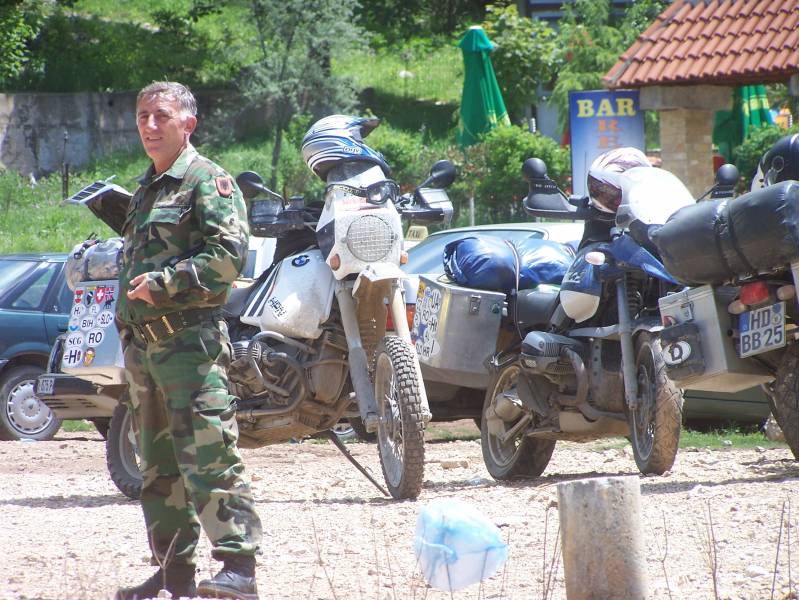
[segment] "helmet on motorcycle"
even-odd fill
[[[757,172],[751,183],[751,192],[786,180],[799,180],[799,134],[793,134],[782,137],[765,153],[759,162]]]
[[[607,151],[597,157],[590,166],[587,178],[587,187],[590,200],[593,206],[604,213],[616,213],[622,198],[622,191],[614,177],[607,173],[620,173],[634,167],[651,167],[651,163],[639,149],[631,147],[623,147]]]
[[[379,119],[358,117],[345,115],[332,115],[315,122],[302,139],[302,152],[303,158],[310,169],[324,181],[330,169],[340,163],[352,161],[366,161],[381,167],[386,175],[390,175],[390,168],[381,154],[363,143],[363,139],[375,128],[379,125]]]

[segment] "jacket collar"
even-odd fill
[[[149,185],[159,180],[164,176],[168,176],[174,179],[179,180],[184,177],[190,165],[198,155],[198,153],[191,143],[187,143],[185,148],[181,152],[168,170],[158,176],[155,172],[154,165],[151,163],[147,170],[141,175],[138,181],[141,186]]]

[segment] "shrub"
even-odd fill
[[[787,130],[775,125],[771,125],[755,129],[752,133],[743,143],[734,150],[735,162],[743,180],[743,187],[748,190],[760,159],[765,152],[780,138],[790,133],[799,133],[799,125]]]
[[[482,142],[466,149],[461,163],[462,179],[461,186],[474,193],[475,201],[479,206],[480,222],[495,222],[521,219],[522,215],[520,202],[527,195],[528,185],[522,176],[521,167],[525,160],[532,157],[540,158],[547,164],[549,175],[565,190],[570,172],[570,159],[568,149],[560,147],[556,141],[537,133],[533,135],[521,126],[498,127],[484,137]]]

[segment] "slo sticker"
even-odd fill
[[[105,328],[114,322],[114,313],[110,311],[106,310],[98,315],[96,319],[96,323],[98,327]]]

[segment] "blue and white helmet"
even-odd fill
[[[358,117],[346,115],[332,115],[323,118],[313,124],[304,137],[302,143],[302,152],[303,158],[310,169],[324,181],[330,168],[346,161],[368,161],[381,167],[386,175],[390,175],[390,168],[381,154],[363,143],[363,139],[379,125],[379,119]]]

